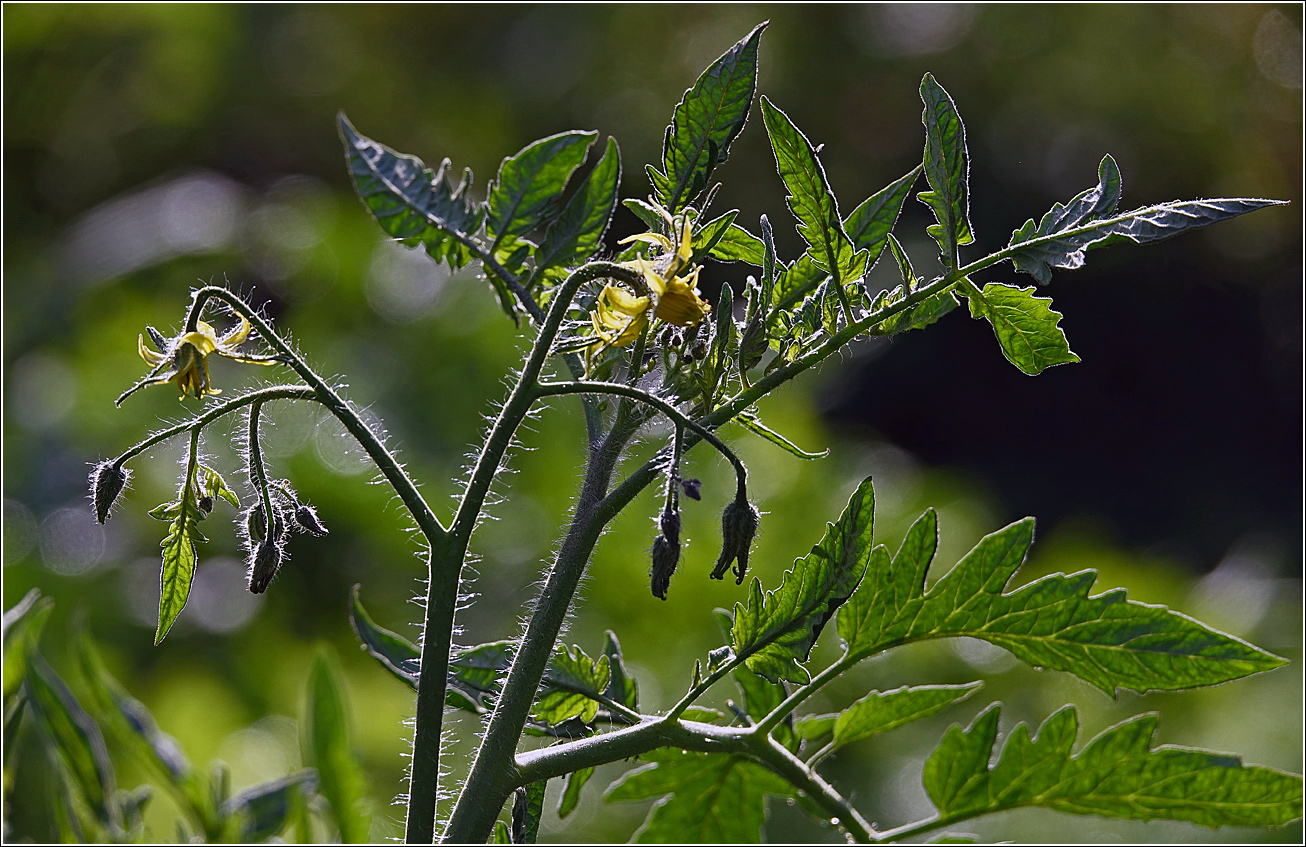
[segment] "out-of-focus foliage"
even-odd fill
[[[926,504],[942,504],[944,562],[956,561],[987,529],[1049,508],[1023,579],[1092,567],[1135,599],[1171,605],[1294,661],[1274,674],[1193,694],[1106,697],[1070,677],[1029,672],[983,642],[917,645],[868,665],[828,690],[841,706],[874,685],[986,679],[985,702],[1003,701],[1003,729],[1075,702],[1084,738],[1150,707],[1166,713],[1161,741],[1239,750],[1247,762],[1301,771],[1299,447],[1300,404],[1301,10],[1296,6],[1022,6],[656,7],[5,6],[4,11],[4,607],[13,607],[33,585],[57,600],[42,651],[60,673],[75,666],[69,618],[84,615],[110,671],[195,761],[226,760],[232,793],[300,771],[299,707],[319,640],[336,644],[374,810],[400,792],[412,692],[360,652],[348,624],[349,586],[363,582],[369,611],[388,626],[416,620],[417,560],[399,511],[340,429],[298,409],[269,407],[265,446],[274,466],[317,504],[331,537],[301,542],[265,596],[246,592],[236,535],[211,523],[188,606],[162,649],[151,646],[159,597],[156,524],[144,509],[175,498],[180,441],[144,460],[105,527],[95,525],[85,495],[86,467],[184,410],[167,390],[141,393],[119,412],[112,399],[142,372],[134,341],[145,325],[179,328],[188,287],[224,275],[272,314],[324,371],[348,375],[349,394],[383,422],[430,501],[440,504],[525,344],[482,283],[385,241],[351,190],[333,121],[342,108],[373,138],[476,172],[479,197],[502,159],[535,137],[593,129],[620,139],[624,195],[650,192],[642,164],[659,163],[663,126],[697,72],[758,20],[769,17],[758,86],[808,133],[839,196],[863,197],[913,168],[922,149],[917,82],[928,69],[965,108],[973,161],[970,220],[982,248],[1083,188],[1110,149],[1140,204],[1184,196],[1271,196],[1294,202],[1149,251],[1146,256],[1103,254],[1058,293],[1084,363],[1028,381],[998,357],[984,325],[950,315],[925,344],[914,332],[801,382],[762,404],[763,419],[807,450],[831,446],[840,460],[807,462],[736,430],[765,519],[752,564],[768,586],[808,547],[813,521],[837,512],[863,475],[876,475],[877,537],[894,547]],[[745,598],[737,586],[706,579],[718,544],[717,508],[733,488],[729,467],[696,451],[685,474],[702,478],[705,504],[685,504],[681,573],[665,604],[649,596],[643,555],[656,496],[648,492],[599,546],[569,640],[593,646],[614,626],[646,709],[664,708],[686,665],[718,641],[709,611]],[[583,425],[574,404],[559,400],[526,434],[490,531],[476,536],[479,601],[459,620],[469,644],[514,636],[577,480]],[[931,810],[920,780],[925,753],[951,719],[943,715],[838,751],[829,772],[865,800],[867,815],[905,819]],[[778,222],[781,190],[760,113],[754,115],[714,174],[750,229],[763,212]],[[1076,419],[1103,413],[1148,456],[1174,457],[1166,473],[1100,479],[1081,472],[1113,433],[1070,429]],[[623,840],[646,814],[638,804],[601,805],[592,789],[567,817],[567,838]],[[56,837],[44,773],[18,786],[5,818],[15,836]],[[1074,840],[1198,837],[1183,824],[1133,825],[1089,820]],[[1012,812],[975,825],[983,838],[1045,838],[1042,812]],[[789,806],[772,803],[768,833],[774,840],[829,838]],[[143,808],[147,837],[171,841],[179,806],[163,793]],[[206,438],[203,455],[244,496],[241,464],[228,439]],[[933,467],[876,434],[887,430],[951,447],[928,455],[956,467]],[[998,466],[1040,482],[1018,500],[999,478],[955,469]],[[1079,408],[1072,385],[1106,386],[1119,403],[1104,412]],[[1126,293],[1167,316],[1154,334],[1118,306]],[[455,719],[450,761],[467,752],[478,719]],[[1111,525],[1119,510],[1153,516],[1149,535]],[[212,368],[219,386],[262,377],[223,361]],[[555,780],[539,827],[542,841],[557,829]],[[1189,414],[1149,419],[1139,393]],[[644,229],[635,216],[618,211],[610,239]],[[775,223],[784,256],[804,248],[799,233]],[[922,268],[937,248],[925,241],[900,246]],[[137,785],[149,772],[123,760],[118,785]],[[376,813],[372,838],[397,834],[397,819]],[[1002,372],[972,392],[977,360]],[[743,280],[720,264],[704,287]],[[39,760],[31,736],[19,736],[15,753]],[[903,213],[923,225],[930,211],[913,200]],[[840,408],[839,426],[822,420],[821,406]],[[1300,826],[1263,837],[1300,840]]]

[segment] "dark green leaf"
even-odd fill
[[[558,812],[559,818],[566,818],[575,808],[579,801],[581,792],[584,786],[595,773],[595,767],[587,767],[568,774],[564,790],[560,800]]]
[[[55,672],[37,652],[29,655],[29,672],[26,677],[29,704],[44,734],[55,751],[66,779],[92,812],[100,825],[113,830],[122,830],[122,816],[116,800],[116,778],[103,737],[98,726]]]
[[[572,131],[551,136],[534,142],[502,162],[496,180],[490,185],[487,200],[486,231],[496,248],[506,237],[525,236],[546,223],[561,207],[561,199],[571,175],[584,160],[591,145],[598,135],[595,131]]]
[[[549,228],[536,255],[536,267],[535,278],[549,282],[561,279],[570,267],[583,263],[599,250],[616,203],[621,173],[620,154],[615,140],[610,138],[605,153],[567,204],[558,218]]]
[[[232,797],[223,804],[222,810],[223,816],[236,816],[240,821],[240,838],[247,843],[263,841],[282,832],[294,819],[298,810],[317,790],[317,773],[311,769],[304,769],[286,777],[249,788]]]
[[[846,283],[860,276],[866,268],[867,253],[856,249],[843,227],[836,202],[814,148],[805,136],[784,113],[763,96],[762,110],[778,169],[788,191],[787,203],[799,222],[798,229],[809,245],[808,254],[820,269]]]
[[[1030,219],[1012,235],[1009,245],[1010,257],[1016,269],[1030,274],[1041,284],[1050,282],[1053,268],[1074,269],[1083,266],[1087,249],[1124,241],[1144,243],[1171,237],[1189,229],[1203,226],[1284,202],[1264,199],[1232,198],[1170,202],[1115,215],[1122,187],[1119,171],[1112,157],[1106,156],[1099,165],[1099,185],[1078,195],[1065,205],[1055,204],[1037,225]]]
[[[544,689],[534,706],[533,717],[549,725],[556,725],[577,716],[585,723],[593,722],[600,704],[599,700],[611,679],[608,656],[601,656],[596,663],[583,653],[579,647],[573,645],[571,652],[559,645],[546,673]]]
[[[765,816],[765,798],[768,794],[784,796],[793,791],[787,782],[759,764],[739,756],[724,754],[708,754],[670,749],[657,753],[657,762],[627,773],[610,787],[604,798],[609,801],[641,800],[671,795],[653,807],[634,839],[642,843],[759,843]]]
[[[1158,717],[1154,714],[1142,714],[1111,727],[1087,743],[1078,754],[1071,753],[1080,730],[1074,707],[1065,707],[1046,720],[1032,739],[1027,724],[1019,724],[1004,744],[996,764],[990,766],[998,729],[999,708],[995,703],[965,729],[954,725],[924,766],[925,789],[943,817],[953,821],[1021,806],[1038,806],[1074,814],[1091,814],[1140,820],[1180,820],[1207,826],[1280,826],[1302,817],[1302,777],[1269,768],[1243,765],[1238,757],[1176,746],[1151,747]]]
[[[837,524],[827,524],[826,534],[807,556],[795,561],[794,567],[785,573],[780,588],[763,594],[760,581],[755,578],[751,584],[748,605],[736,603],[732,633],[735,654],[746,658],[745,667],[772,682],[784,679],[805,684],[810,678],[802,664],[807,660],[812,646],[828,619],[853,592],[861,579],[870,555],[874,498],[871,480],[867,477],[853,494]]]
[[[744,712],[754,724],[759,722],[784,701],[788,693],[784,683],[771,683],[744,667],[738,667],[732,671],[732,675],[742,695],[744,703]],[[793,724],[791,716],[786,716],[785,720],[778,724],[773,733],[776,740],[793,752],[798,748],[798,740],[793,730]]]
[[[471,171],[466,169],[457,187],[453,185],[449,176],[450,162],[446,159],[434,173],[415,157],[401,154],[358,133],[342,112],[337,119],[355,191],[386,234],[410,245],[421,244],[432,257],[458,270],[475,256],[466,244],[480,227],[483,209],[472,203],[468,195],[472,180]]]
[[[912,526],[892,562],[881,547],[876,550],[862,582],[839,614],[839,631],[853,656],[867,656],[894,646],[928,638],[970,636],[1002,647],[1029,665],[1070,672],[1110,694],[1120,687],[1140,692],[1155,690],[1170,691],[1220,683],[1280,667],[1284,660],[1166,608],[1128,600],[1123,588],[1089,597],[1097,573],[1090,570],[1071,575],[1052,574],[1008,593],[1002,593],[1023,561],[1033,537],[1033,519],[1022,520],[986,537],[926,593],[925,576],[937,544],[936,522],[932,509]]]
[[[542,818],[544,797],[548,780],[541,780],[516,789],[514,793],[511,834],[513,844],[536,844],[539,825]]]
[[[620,644],[615,633],[608,629],[606,636],[604,654],[607,658],[610,676],[606,687],[603,692],[607,698],[633,709],[638,709],[637,683],[627,672],[624,667]]]
[[[868,250],[868,264],[875,264],[883,250],[907,196],[918,178],[923,167],[919,166],[870,197],[848,215],[844,222],[844,228],[856,248]]]
[[[712,257],[722,261],[741,261],[759,267],[763,267],[765,252],[763,241],[733,222],[708,254]]]
[[[350,623],[363,647],[391,673],[416,691],[420,660],[420,652],[416,646],[401,636],[377,625],[361,604],[360,585],[355,584],[351,593]]]
[[[317,769],[321,793],[329,806],[343,843],[364,843],[369,841],[369,817],[364,810],[366,783],[358,763],[350,747],[350,720],[346,696],[340,672],[332,655],[320,650],[312,663],[306,690],[304,713],[301,725],[301,743],[304,761]]]
[[[675,108],[671,125],[667,129],[663,152],[663,169],[661,173],[649,165],[648,172],[659,202],[675,215],[693,201],[706,187],[716,165],[726,161],[730,145],[745,124],[756,87],[757,52],[765,22],[756,27],[708,68]]]
[[[450,705],[476,712],[484,711],[484,699],[496,693],[506,671],[511,664],[515,644],[511,641],[505,640],[476,646],[455,651],[451,657],[447,701]]]
[[[983,317],[989,321],[1007,359],[1026,374],[1035,375],[1054,365],[1081,361],[1070,349],[1064,333],[1059,324],[1063,314],[1050,309],[1051,298],[1034,297],[1035,287],[1024,289],[999,283],[987,283],[981,291],[971,290],[968,296],[972,317]]]
[[[740,425],[757,435],[802,459],[813,460],[823,458],[829,454],[828,448],[818,453],[804,451],[788,439],[763,424],[755,410],[746,410],[734,418]]]
[[[879,734],[891,731],[909,723],[929,717],[970,696],[982,686],[982,681],[959,685],[934,685],[906,687],[886,692],[872,691],[838,715],[833,728],[833,745],[840,747]]]
[[[3,614],[3,695],[6,705],[11,696],[15,695],[27,673],[28,659],[35,650],[42,630],[55,604],[51,598],[42,598],[39,589],[32,588],[22,600]]]
[[[920,93],[925,106],[922,117],[926,132],[926,140],[923,166],[931,190],[917,195],[934,213],[937,223],[928,227],[927,231],[939,245],[943,264],[948,271],[958,267],[956,247],[972,243],[974,239],[969,220],[968,184],[969,168],[964,127],[951,98],[928,72],[921,82]]]

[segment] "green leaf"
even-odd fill
[[[1003,746],[997,763],[989,767],[998,731],[999,707],[994,703],[966,729],[954,725],[925,764],[923,785],[943,818],[953,821],[1010,808],[1037,806],[1074,814],[1091,814],[1140,820],[1179,820],[1207,826],[1280,826],[1302,817],[1302,777],[1269,768],[1244,765],[1234,756],[1175,746],[1151,747],[1158,717],[1153,713],[1136,716],[1108,729],[1087,743],[1077,755],[1071,752],[1079,733],[1076,709],[1067,706],[1047,719],[1032,739],[1027,724],[1018,725]]]
[[[301,730],[301,743],[304,761],[317,768],[321,793],[329,806],[343,843],[365,843],[369,841],[369,817],[364,810],[366,783],[358,763],[350,748],[350,721],[346,696],[340,672],[332,654],[320,649],[314,658],[307,683]]]
[[[1100,163],[1098,185],[1081,193],[1066,204],[1054,204],[1037,225],[1030,219],[1012,235],[1008,248],[1009,256],[1017,270],[1030,274],[1042,285],[1050,282],[1053,268],[1075,269],[1084,265],[1086,250],[1122,241],[1144,243],[1168,238],[1188,230],[1231,218],[1285,201],[1251,198],[1229,198],[1172,202],[1142,208],[1118,215],[1114,214],[1122,192],[1120,173],[1113,159],[1108,154]]]
[[[492,843],[499,844],[511,844],[511,837],[508,825],[504,822],[500,820],[495,822],[493,841]]]
[[[839,747],[879,734],[891,731],[909,723],[932,716],[948,707],[969,697],[982,686],[982,681],[959,685],[933,685],[905,687],[886,692],[872,691],[838,715],[833,728],[833,745]]]
[[[598,135],[596,131],[571,131],[550,136],[532,143],[501,163],[497,178],[489,187],[487,202],[486,231],[496,248],[506,237],[519,237],[527,235],[547,222],[561,207],[562,197],[572,173],[584,160],[591,145]]]
[[[1140,692],[1177,690],[1217,684],[1279,667],[1286,661],[1166,608],[1128,600],[1123,588],[1089,597],[1097,573],[1090,570],[1071,575],[1053,574],[1007,593],[1002,593],[1023,561],[1033,537],[1034,520],[1026,518],[984,538],[926,593],[925,577],[937,544],[936,516],[930,509],[912,526],[892,562],[881,546],[872,556],[865,578],[839,613],[838,629],[852,657],[865,657],[894,646],[931,638],[969,636],[1002,647],[1029,665],[1072,673],[1111,695],[1118,687]]]
[[[798,718],[795,722],[795,731],[804,740],[814,740],[832,734],[839,714],[822,714],[820,715],[809,715]]]
[[[620,644],[615,634],[609,629],[606,633],[604,653],[608,660],[610,676],[603,694],[610,699],[637,711],[638,705],[637,681],[630,676],[624,667]]]
[[[802,459],[811,460],[823,458],[829,454],[828,448],[818,453],[804,451],[782,435],[766,426],[760,419],[756,411],[749,409],[736,416],[735,420],[746,429]]]
[[[595,767],[587,767],[568,774],[564,790],[560,799],[558,813],[559,818],[566,818],[575,808],[579,801],[581,792],[584,786],[595,773]]]
[[[41,634],[55,603],[50,597],[43,598],[39,589],[32,588],[22,600],[3,614],[3,696],[7,707],[10,698],[16,694],[20,685],[27,674],[29,658],[35,650]]]
[[[399,635],[377,625],[361,604],[360,585],[355,584],[351,593],[350,623],[363,647],[389,672],[416,691],[420,659],[420,652],[416,645]]]
[[[785,796],[793,791],[787,782],[761,765],[738,755],[697,753],[669,748],[656,754],[657,762],[628,772],[608,789],[604,799],[610,802],[666,797],[654,806],[633,840],[644,843],[759,843],[765,816],[765,798],[767,794]]]
[[[713,252],[734,226],[733,222],[738,214],[738,210],[733,210],[714,219],[696,227],[692,234],[693,248],[690,261],[690,265],[699,263],[707,256]]]
[[[727,160],[730,145],[745,124],[756,87],[758,41],[767,23],[759,25],[706,69],[676,107],[664,141],[662,172],[649,165],[648,173],[659,202],[673,214],[678,213],[706,189],[715,166]]]
[[[680,720],[708,723],[716,723],[725,717],[725,714],[714,708],[698,706],[689,706],[680,715]]]
[[[536,702],[532,714],[539,721],[555,726],[573,717],[579,717],[585,724],[593,721],[600,705],[599,698],[606,689],[610,679],[609,657],[601,656],[596,663],[583,653],[579,647],[573,645],[571,652],[559,645],[546,672],[543,692]]]
[[[628,198],[621,201],[623,205],[639,218],[651,232],[663,232],[666,226],[666,222],[658,208],[638,198]],[[634,245],[634,248],[642,250],[642,245]]]
[[[99,727],[55,672],[38,653],[34,652],[29,656],[29,671],[25,680],[31,706],[43,734],[57,755],[65,780],[79,795],[101,826],[118,831],[122,829],[122,816],[116,800],[117,787],[114,769]]]
[[[308,799],[316,793],[318,780],[316,772],[311,769],[304,769],[288,776],[249,788],[232,797],[222,805],[223,816],[237,816],[241,821],[240,836],[245,843],[260,842],[279,834],[293,821]]]
[[[782,266],[775,285],[772,298],[776,309],[786,309],[799,302],[830,276],[829,272],[818,266],[809,253],[805,253],[786,269]]]
[[[737,224],[732,223],[709,253],[710,257],[723,261],[741,261],[759,267],[764,265],[765,248],[762,240]]]
[[[874,497],[871,481],[868,477],[855,491],[837,524],[827,524],[825,535],[807,556],[795,561],[794,567],[785,573],[780,588],[763,594],[760,581],[755,578],[751,584],[748,605],[736,603],[732,631],[733,645],[737,656],[746,657],[745,666],[773,683],[783,679],[805,684],[810,678],[802,663],[806,662],[812,646],[828,619],[853,592],[861,579],[870,555]]]
[[[543,804],[548,780],[540,780],[516,789],[514,793],[511,834],[513,844],[536,844],[540,821],[542,820]]]
[[[921,173],[922,166],[918,165],[910,172],[871,196],[844,219],[844,228],[856,248],[868,250],[868,264],[873,265],[880,257],[909,192]]]
[[[764,120],[769,134],[778,169],[788,191],[787,202],[799,222],[798,230],[810,246],[807,253],[818,267],[844,282],[859,277],[866,268],[867,253],[856,249],[843,227],[837,205],[813,146],[788,117],[764,96],[761,101]]]
[[[603,156],[568,202],[558,219],[550,226],[536,254],[536,269],[534,279],[542,279],[548,284],[561,279],[569,268],[582,263],[593,255],[602,247],[603,237],[615,208],[621,173],[620,154],[615,140],[610,138]]]
[[[744,667],[739,667],[730,672],[743,697],[744,713],[756,724],[783,702],[788,693],[783,683],[772,683]],[[797,750],[798,740],[793,730],[793,722],[790,714],[773,731],[774,738],[793,752]]]
[[[483,712],[486,698],[496,694],[506,671],[511,665],[515,644],[509,639],[454,651],[451,656],[449,678],[446,699],[448,704],[474,712]]]
[[[480,228],[483,209],[468,198],[473,174],[465,168],[461,181],[454,187],[449,174],[450,162],[445,158],[437,172],[432,172],[417,157],[401,154],[358,133],[342,112],[338,115],[338,125],[355,191],[386,234],[411,246],[421,244],[434,259],[446,262],[455,270],[467,264],[475,256],[466,244]]]
[[[926,140],[923,166],[931,190],[918,194],[918,198],[933,210],[937,223],[928,227],[927,231],[939,245],[944,266],[948,271],[958,267],[957,246],[973,243],[974,238],[969,220],[968,191],[969,166],[964,127],[950,96],[928,72],[921,82],[920,93],[925,106],[922,117],[926,132]]]
[[[930,296],[921,301],[886,318],[868,330],[868,334],[875,336],[889,336],[912,330],[922,329],[932,324],[957,307],[958,302],[952,291],[946,290]],[[874,312],[886,307],[891,307],[908,296],[903,286],[899,286],[892,290],[882,293],[883,297],[877,297],[870,311]]]
[[[204,479],[202,489],[205,495],[211,498],[222,498],[236,508],[240,508],[240,502],[237,496],[229,487],[218,473],[205,465],[200,464],[198,469],[202,472]]]
[[[172,506],[175,510],[168,532],[161,543],[162,559],[160,578],[160,603],[155,645],[160,644],[187,603],[197,561],[196,546],[206,540],[197,527],[205,515],[198,508],[196,479],[198,466],[193,443],[187,473],[177,503]]]
[[[1024,289],[1000,283],[987,283],[981,292],[971,286],[968,295],[972,317],[985,317],[990,323],[1007,359],[1027,375],[1037,375],[1047,368],[1059,364],[1080,362],[1079,358],[1070,349],[1063,330],[1058,326],[1063,314],[1050,309],[1051,298],[1034,297],[1035,287]]]

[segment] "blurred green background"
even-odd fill
[[[377,621],[414,638],[421,567],[398,502],[372,479],[351,441],[310,407],[275,406],[267,445],[274,468],[317,506],[332,535],[295,541],[290,562],[265,596],[250,596],[226,505],[210,521],[190,604],[163,646],[153,647],[161,527],[144,512],[173,496],[182,444],[166,444],[134,463],[133,487],[105,527],[94,525],[84,491],[89,463],[117,454],[162,422],[187,415],[171,390],[144,391],[116,410],[112,399],[144,372],[134,341],[147,324],[173,332],[194,284],[225,279],[256,302],[381,422],[427,495],[448,516],[459,470],[527,346],[481,284],[386,242],[351,192],[333,120],[342,108],[363,133],[428,162],[472,167],[480,191],[503,158],[537,137],[568,129],[596,129],[621,143],[624,197],[648,194],[642,164],[656,160],[671,109],[703,68],[760,20],[772,21],[762,41],[759,85],[815,142],[845,211],[918,162],[923,139],[917,85],[927,69],[951,92],[967,125],[977,247],[995,250],[1020,223],[1092,184],[1102,153],[1121,163],[1127,206],[1208,196],[1269,196],[1293,202],[1161,244],[1092,253],[1088,269],[1058,273],[1051,292],[1081,363],[1029,380],[1004,361],[988,329],[957,312],[926,332],[859,348],[764,402],[766,421],[807,449],[832,448],[829,459],[808,463],[735,430],[765,516],[754,569],[768,586],[819,537],[863,475],[877,477],[877,535],[892,547],[925,505],[940,508],[944,568],[983,534],[1029,513],[1043,519],[1025,578],[1097,567],[1100,589],[1125,585],[1136,599],[1168,604],[1294,661],[1268,676],[1192,694],[1108,699],[1068,676],[1035,673],[982,643],[928,644],[868,662],[810,709],[837,710],[872,686],[991,680],[975,698],[944,714],[841,753],[829,772],[875,822],[889,827],[929,812],[918,775],[941,729],[1001,699],[1004,730],[1074,701],[1090,734],[1139,711],[1161,710],[1160,741],[1241,753],[1249,762],[1302,770],[1301,557],[1302,18],[1300,5],[732,6],[525,6],[5,5],[4,10],[4,607],[35,586],[58,601],[42,647],[60,669],[76,625],[90,627],[119,677],[198,763],[226,759],[238,789],[298,767],[295,716],[315,644],[335,645],[350,683],[357,747],[371,779],[374,840],[398,834],[412,695],[359,652],[345,616],[353,583]],[[709,612],[742,598],[742,589],[707,579],[731,477],[712,455],[692,453],[690,473],[704,478],[704,501],[686,508],[687,552],[665,603],[649,595],[645,562],[656,498],[641,497],[598,546],[568,638],[594,655],[607,628],[617,630],[647,709],[666,708],[686,685],[693,660],[721,642]],[[574,402],[556,402],[532,426],[476,539],[475,600],[459,618],[464,644],[514,636],[578,484],[583,425]],[[971,825],[985,840],[1301,840],[1301,826],[1266,833],[1068,819],[1026,810]],[[747,227],[769,214],[785,257],[800,251],[760,123],[751,121],[720,171],[719,208],[738,208]],[[627,840],[646,808],[602,803],[594,786],[561,825],[549,801],[542,839]],[[24,777],[10,811],[14,837],[42,840],[52,835],[41,758],[27,741]],[[841,840],[788,805],[772,803],[770,840]],[[911,200],[898,231],[920,268],[931,262],[924,207]],[[221,427],[204,439],[215,466],[239,478],[240,461]],[[229,394],[268,375],[224,360],[213,377]],[[457,718],[449,750],[456,771],[464,768],[477,720]],[[147,812],[150,838],[172,840],[172,809],[160,795]],[[714,266],[704,276],[707,291],[742,282],[742,266]],[[614,218],[612,240],[642,229],[624,209]],[[657,431],[637,449],[631,467],[661,443]]]

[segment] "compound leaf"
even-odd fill
[[[608,685],[611,675],[608,656],[604,655],[596,661],[592,660],[576,645],[570,651],[559,645],[546,673],[543,692],[536,702],[532,714],[539,721],[555,726],[573,717],[579,717],[585,724],[593,721],[600,705],[600,699]]]
[[[920,92],[924,105],[922,117],[926,132],[926,139],[923,166],[931,190],[917,195],[933,212],[937,222],[926,230],[940,247],[941,259],[946,269],[951,270],[957,267],[957,246],[973,243],[974,238],[969,219],[968,183],[969,167],[964,128],[953,100],[928,72],[921,81]]]
[[[785,573],[780,588],[764,593],[759,580],[753,580],[747,605],[736,603],[731,634],[736,655],[744,657],[747,668],[773,683],[783,679],[801,683],[809,682],[809,675],[803,666],[817,637],[827,621],[852,593],[862,576],[870,554],[874,496],[871,481],[868,477],[852,495],[837,524],[827,524],[825,535],[807,556],[796,560],[793,568]]]
[[[1138,715],[1102,732],[1075,754],[1071,752],[1079,733],[1076,709],[1067,706],[1047,719],[1032,738],[1027,724],[1018,725],[1003,746],[996,764],[990,766],[998,729],[999,707],[994,703],[966,729],[954,725],[924,765],[924,787],[943,818],[953,821],[1010,808],[1037,806],[1074,814],[1091,814],[1140,820],[1179,820],[1207,826],[1280,826],[1302,816],[1302,777],[1265,767],[1245,766],[1234,756],[1175,746],[1151,747],[1158,717],[1153,713]]]
[[[1027,375],[1036,375],[1054,365],[1079,362],[1080,358],[1070,350],[1065,334],[1059,324],[1063,314],[1050,309],[1051,298],[1034,297],[1035,287],[1020,288],[1000,283],[987,283],[980,292],[972,287],[968,296],[972,317],[983,317],[989,321],[1006,358]]]

